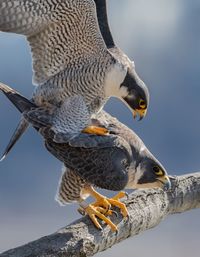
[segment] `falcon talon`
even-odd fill
[[[102,213],[106,216],[111,216],[113,212],[114,211],[110,209],[112,208],[106,209],[105,210],[102,206],[101,210],[101,214]]]
[[[96,134],[94,135],[104,136],[109,134],[109,132],[106,128],[94,126],[90,126],[86,127],[83,131],[82,129],[82,132],[90,134]]]
[[[112,210],[108,210],[103,214],[106,216],[113,216],[111,215],[115,212]]]
[[[98,217],[101,221],[102,220],[107,224],[114,230],[115,230],[115,225],[107,218],[106,217],[106,216],[99,212],[95,207],[90,204],[85,208],[84,209],[86,213],[94,224],[98,229],[102,230],[102,228],[100,224],[97,219]]]
[[[119,232],[118,228],[115,232],[115,236],[117,237],[119,233]]]
[[[119,216],[118,212],[116,211],[112,211],[112,215],[113,213],[117,219]]]
[[[116,135],[116,132],[114,131],[109,130],[109,134],[112,135]]]
[[[97,207],[102,209],[104,213],[105,214],[110,211],[111,207],[111,205],[107,200],[106,198],[102,198],[104,199],[99,199],[95,202],[91,204],[92,206]]]
[[[118,201],[120,201],[118,200],[126,196],[126,192],[122,191],[121,191],[116,195],[111,198]]]
[[[127,200],[131,199],[130,198],[129,194],[127,192],[125,193],[126,199]]]
[[[87,215],[86,214],[83,208],[82,207],[78,208],[79,215],[80,214],[83,216]]]
[[[130,200],[128,199],[130,198],[128,193],[126,192],[121,192],[119,193],[124,193],[120,195],[120,198],[122,198],[126,197],[126,200]]]
[[[111,209],[107,210],[105,208],[101,207],[98,207],[97,205],[96,210],[98,211],[104,215],[106,216],[110,216],[114,213],[113,212]]]
[[[130,218],[130,215],[128,213],[127,217],[124,218],[124,223],[125,223],[129,222]]]

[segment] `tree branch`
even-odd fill
[[[117,243],[127,238],[138,234],[159,224],[164,218],[170,214],[181,213],[196,208],[200,208],[200,173],[193,174],[189,174],[172,178],[172,188],[169,192],[165,192],[160,189],[140,190],[133,192],[125,202],[129,211],[130,216],[129,220],[123,221],[121,214],[117,217],[112,217],[113,222],[118,223],[119,233],[113,233],[108,226],[104,226],[103,231],[98,231],[87,217],[80,219],[51,235],[47,236],[23,246],[13,249],[1,254],[0,257],[72,257],[81,257],[92,256],[98,252],[103,251]]]

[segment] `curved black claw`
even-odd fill
[[[119,233],[119,230],[116,230],[115,233],[116,238],[117,237]]]
[[[87,215],[86,214],[83,208],[79,207],[81,208],[78,208],[78,212],[83,216]]]
[[[126,192],[125,191],[126,200],[130,200],[128,199],[130,198],[128,193]]]
[[[111,209],[112,205],[111,204],[109,205],[105,205],[107,206],[100,205],[100,208],[101,206],[104,210],[105,208],[105,214],[109,212]]]
[[[128,216],[124,218],[124,222],[126,223],[127,222],[130,220],[130,216],[128,214]]]
[[[112,215],[113,213],[117,219],[119,216],[118,212],[114,211],[112,211]]]

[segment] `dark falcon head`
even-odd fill
[[[145,150],[144,153],[139,154],[139,156],[135,164],[133,170],[130,165],[129,174],[129,181],[127,187],[128,188],[162,188],[168,190],[171,188],[171,183],[167,173],[165,169],[159,162],[155,157]]]
[[[158,187],[167,189],[167,190],[171,188],[171,183],[166,171],[162,165],[157,161],[147,158],[145,159],[141,162],[137,168],[137,171],[136,171],[138,179],[137,183],[139,188],[144,187],[151,188]]]
[[[107,0],[94,0],[96,7],[99,26],[102,35],[106,45],[110,52],[118,62],[122,64],[127,71],[122,83],[117,84],[117,89],[113,90],[107,94],[108,97],[113,96],[118,97],[126,103],[133,113],[134,117],[139,115],[141,120],[146,114],[149,102],[149,93],[147,88],[143,81],[140,79],[135,71],[135,65],[121,49],[117,47],[115,43],[109,26],[107,12]],[[115,74],[113,77],[118,76]],[[109,87],[110,89],[110,82]]]
[[[135,119],[138,114],[140,116],[140,120],[145,116],[148,108],[149,100],[149,93],[148,89],[143,81],[140,79],[135,70],[134,63],[131,64],[133,65],[129,65],[126,76],[123,82],[120,86],[120,88],[127,92],[127,95],[122,97],[122,98],[128,106],[133,112],[133,115]]]

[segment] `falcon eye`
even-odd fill
[[[146,104],[144,100],[140,99],[139,103],[139,107],[142,109],[146,109]]]
[[[163,176],[164,174],[164,173],[158,166],[154,166],[153,169],[154,173],[158,176]]]

